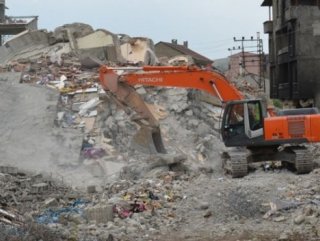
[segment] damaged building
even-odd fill
[[[270,56],[269,60],[270,66],[270,97],[285,100],[290,100],[294,106],[306,106],[314,104],[319,107],[320,105],[320,77],[318,67],[320,64],[319,53],[320,55],[320,14],[319,1],[313,0],[264,0],[262,6],[269,7],[269,20],[264,23],[264,32],[269,34],[269,52]]]
[[[5,41],[7,36],[10,36],[15,35],[27,30],[36,30],[38,27],[38,16],[6,16],[5,11],[7,9],[8,9],[6,5],[5,0],[0,0],[0,47]]]

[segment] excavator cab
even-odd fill
[[[226,104],[222,122],[221,133],[224,142],[226,146],[253,146],[257,145],[263,141],[263,135],[264,115],[262,107],[262,104],[260,100],[241,100],[239,101],[231,101]]]

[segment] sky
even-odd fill
[[[95,29],[103,28],[116,34],[118,33],[130,35],[132,37],[147,37],[152,39],[155,44],[160,41],[171,42],[172,39],[177,39],[179,44],[188,41],[189,48],[209,58],[214,59],[223,58],[238,51],[228,51],[229,48],[237,47],[242,43],[233,41],[234,36],[238,39],[245,37],[246,39],[253,36],[255,39],[259,31],[263,40],[264,48],[264,52],[268,52],[267,35],[263,33],[263,22],[268,20],[268,8],[261,6],[262,0],[151,0],[30,0],[6,0],[6,5],[9,9],[5,14],[9,16],[16,16],[35,15],[39,16],[39,28],[51,31],[57,27],[66,24],[76,22],[82,22],[90,25]]]

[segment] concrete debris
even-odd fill
[[[110,63],[121,64],[138,64],[157,65],[158,61],[154,51],[154,46],[151,39],[143,38],[123,38],[106,30],[99,29],[95,31],[91,26],[81,23],[73,23],[64,25],[55,29],[53,33],[42,30],[30,31],[26,31],[5,43],[5,46],[0,47],[0,64],[4,64],[21,59],[29,59],[36,60],[43,56],[48,56],[51,62],[61,65],[66,56],[75,56],[83,67],[88,68],[93,68],[98,67],[102,64]]]
[[[97,107],[100,102],[98,97],[97,97],[95,98],[94,98],[83,104],[79,106],[79,115],[81,116],[88,115],[88,117],[93,117],[91,116],[90,115],[91,111],[89,114],[88,111],[89,111],[96,107]]]
[[[85,215],[87,220],[90,221],[94,221],[98,224],[101,223],[105,223],[112,222],[114,219],[113,205],[109,205],[99,204],[98,205],[91,207],[87,207],[85,210]]]
[[[24,220],[24,218],[19,214],[15,214],[4,210],[0,208],[0,223],[3,223],[8,225],[19,226],[23,224]]]
[[[193,65],[194,63],[194,62],[191,56],[187,56],[183,55],[181,56],[176,56],[168,60],[168,65],[177,66],[186,66]]]
[[[125,35],[120,35],[121,49],[121,51],[122,55],[128,63],[137,64],[153,65],[157,65],[159,62],[155,54],[154,45],[152,40],[151,39],[143,38],[130,38],[129,36]]]
[[[94,32],[93,28],[89,25],[82,23],[74,23],[72,24],[66,24],[62,26],[56,28],[53,32],[50,41],[51,39],[51,44],[57,43],[60,42],[69,42],[74,40],[70,39],[69,40],[69,35],[76,39],[85,36]]]

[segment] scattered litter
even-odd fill
[[[104,149],[95,147],[87,147],[82,150],[82,155],[84,158],[91,159],[95,159],[100,158],[106,155],[106,153]]]
[[[66,214],[78,214],[82,215],[83,214],[83,210],[87,203],[89,203],[85,201],[80,199],[75,201],[71,204],[71,205],[67,207],[54,210],[55,209],[47,209],[43,214],[39,215],[36,219],[37,223],[44,224],[58,223],[61,216],[61,215]]]

